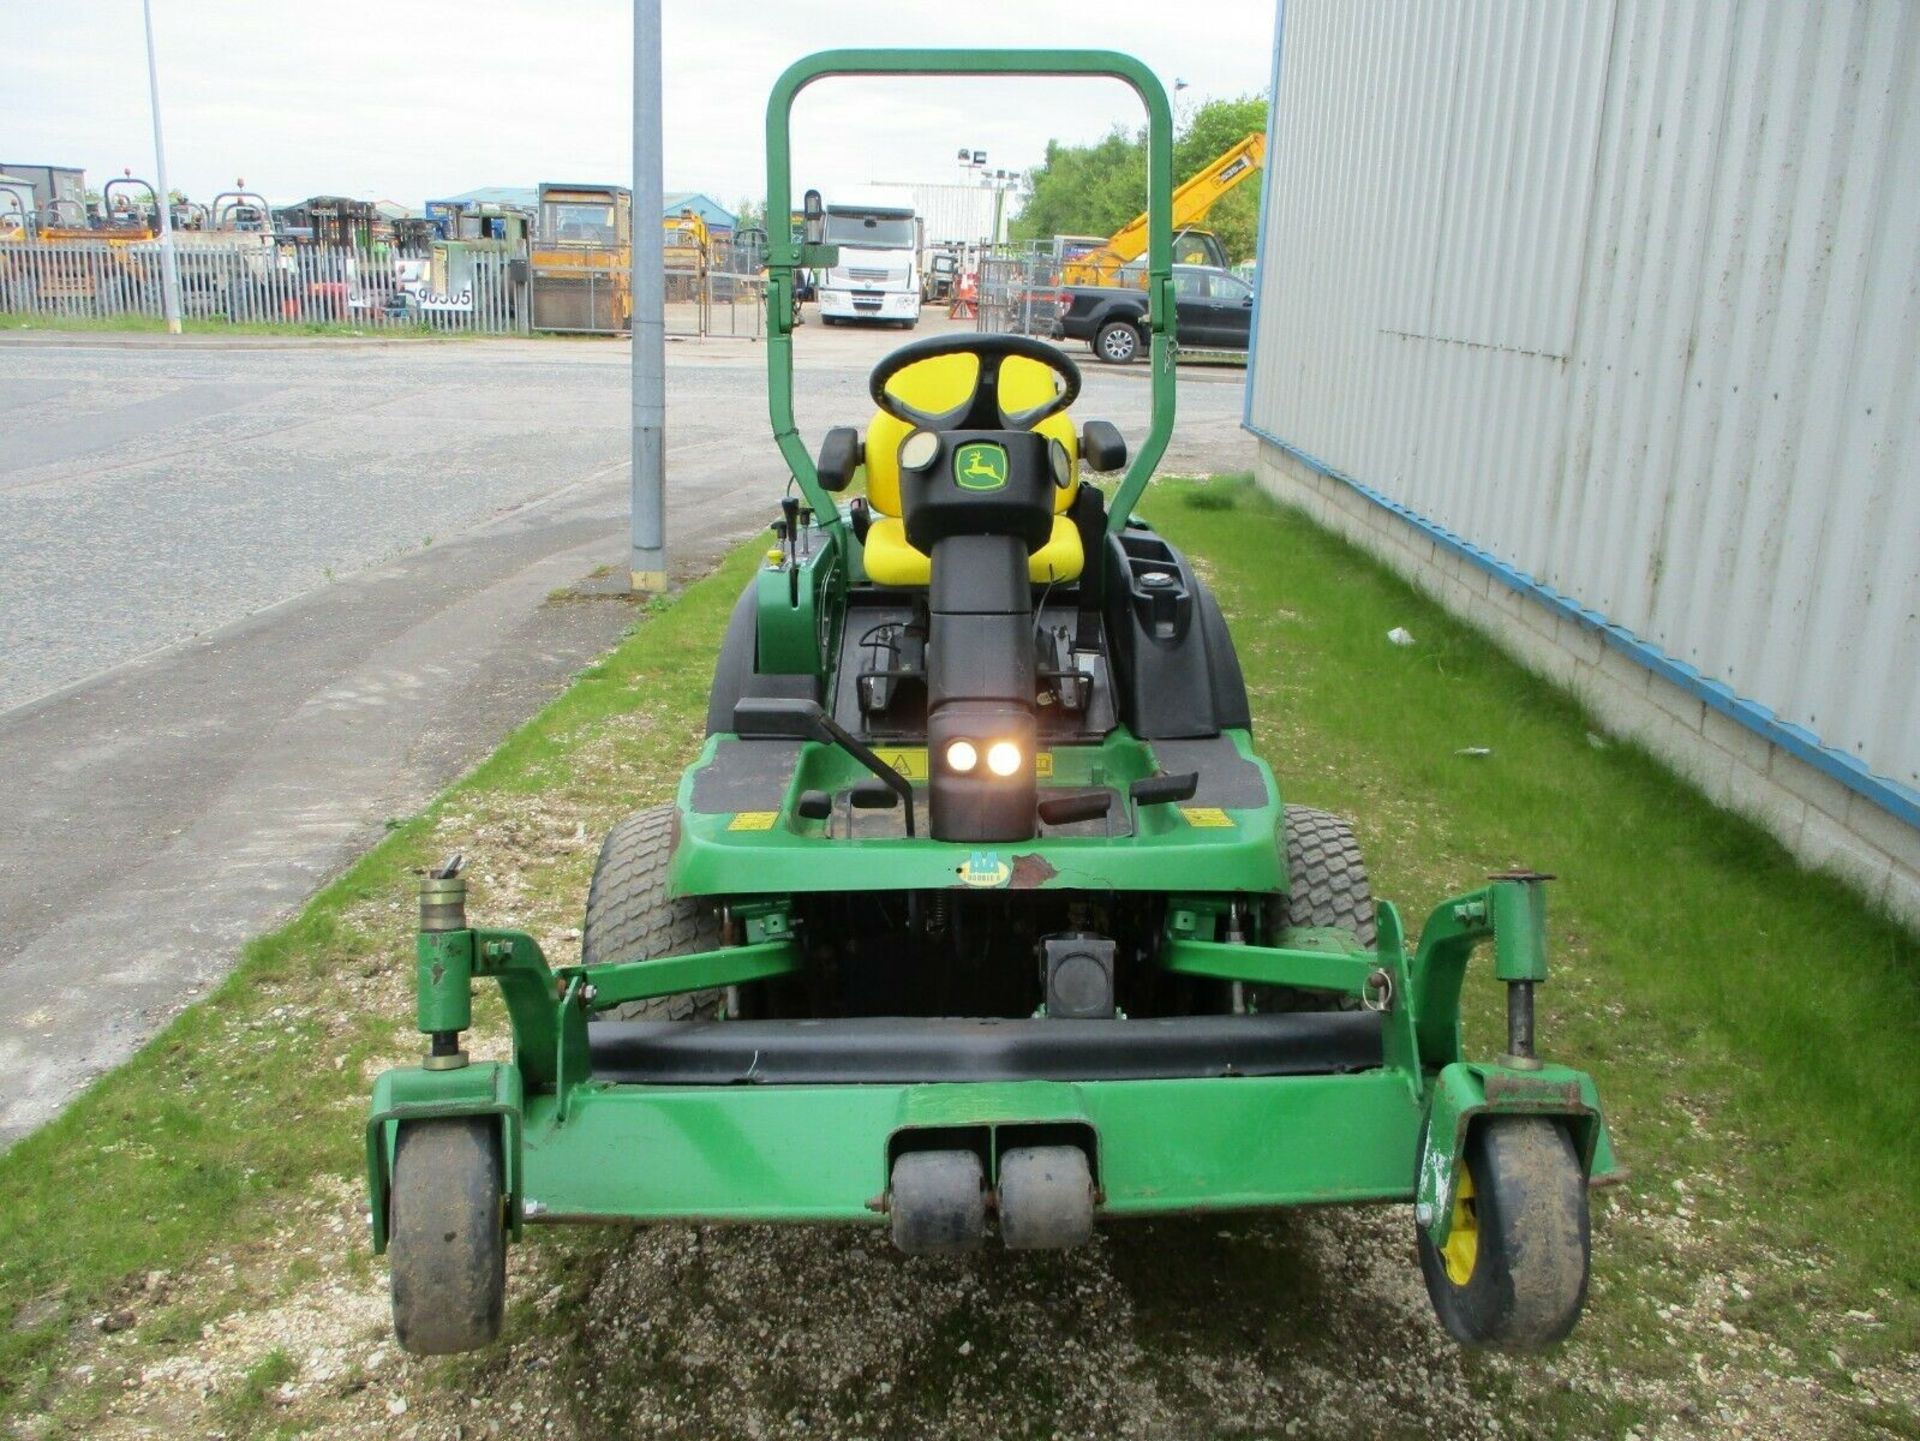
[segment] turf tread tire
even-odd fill
[[[1338,815],[1303,806],[1287,805],[1283,813],[1289,890],[1277,899],[1271,919],[1281,931],[1292,926],[1344,928],[1354,934],[1364,947],[1373,948],[1377,939],[1375,906],[1362,853],[1347,821]]]
[[[1270,898],[1265,933],[1277,945],[1291,927],[1337,927],[1349,931],[1367,949],[1376,945],[1377,925],[1374,903],[1361,850],[1344,818],[1310,807],[1289,805],[1284,808],[1283,827],[1289,890]],[[1249,986],[1244,993],[1259,1013],[1359,1009],[1359,997],[1270,986]]]
[[[667,889],[675,826],[674,807],[663,804],[630,815],[611,828],[602,845],[589,890],[582,936],[582,963],[658,958],[715,949],[723,945],[718,909],[704,898],[670,898]],[[658,998],[613,1008],[607,1014],[613,1019],[686,1021],[716,1017],[723,994],[716,989]]]

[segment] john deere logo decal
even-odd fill
[[[977,491],[990,491],[1002,488],[1006,485],[1008,460],[1006,452],[999,445],[990,443],[971,443],[958,448],[954,460],[954,476],[960,487]]]

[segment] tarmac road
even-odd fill
[[[0,1146],[50,1118],[98,1072],[120,1062],[231,967],[245,941],[279,923],[377,837],[386,818],[409,814],[560,690],[626,627],[628,347],[598,341],[355,342],[23,336],[0,339],[0,785],[8,821],[0,842]],[[764,348],[753,342],[708,340],[668,346],[669,548],[675,575],[694,574],[766,520],[786,479],[766,423]],[[865,420],[867,369],[906,335],[808,324],[799,334],[797,412],[811,442],[831,424]],[[1196,370],[1181,379],[1181,421],[1166,470],[1247,469],[1253,444],[1240,429],[1241,372]],[[1090,365],[1078,416],[1111,418],[1132,438],[1145,433],[1146,375]]]

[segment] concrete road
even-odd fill
[[[39,340],[0,343],[0,756],[8,818],[0,860],[0,1145],[38,1124],[230,969],[244,941],[280,922],[381,832],[486,753],[619,635],[629,616],[614,579],[626,573],[628,370],[624,344],[586,341],[398,343]],[[675,574],[692,575],[769,516],[786,477],[766,426],[763,348],[730,340],[669,345],[669,538]],[[865,373],[903,334],[806,326],[799,335],[798,416],[808,437],[866,417]],[[1181,472],[1249,467],[1239,372],[1196,371],[1181,381],[1182,425],[1164,467]],[[1143,434],[1148,399],[1144,373],[1090,366],[1078,414]]]

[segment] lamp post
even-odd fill
[[[989,237],[989,247],[997,246],[1001,241],[1005,190],[1018,178],[1005,169],[991,170],[987,169],[987,151],[962,148],[957,151],[957,162],[969,175],[978,174],[980,185],[993,187],[995,196],[992,231]]]
[[[1002,220],[1005,194],[1010,182],[1009,172],[1003,169],[995,172],[994,180],[995,200],[992,239],[995,246],[1002,242]]]
[[[664,276],[663,231],[658,219],[663,209],[661,66],[661,8],[659,0],[634,0],[633,166],[630,293],[632,362],[631,416],[630,587],[637,594],[665,592],[668,582],[664,491],[665,479]]]
[[[157,178],[160,192],[158,209],[162,260],[163,310],[169,334],[178,335],[182,331],[178,273],[171,220],[171,195],[165,159],[150,0],[142,0],[144,19]]]

